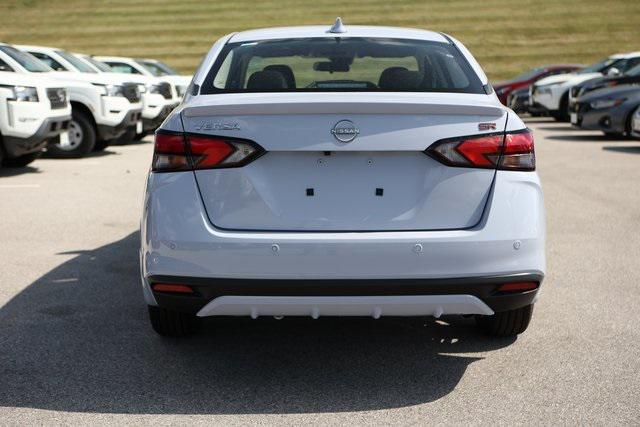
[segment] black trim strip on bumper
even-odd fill
[[[210,301],[225,295],[275,296],[368,296],[391,295],[439,295],[464,294],[478,297],[496,312],[510,310],[531,304],[534,300],[539,288],[531,291],[507,294],[496,292],[500,284],[515,282],[542,282],[544,276],[541,272],[534,271],[515,274],[461,278],[427,279],[343,279],[339,280],[245,279],[207,278],[167,276],[151,276],[147,278],[150,285],[157,283],[168,283],[190,285],[195,291],[194,295],[153,292],[159,306],[184,312],[195,313]]]

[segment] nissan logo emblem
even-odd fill
[[[331,130],[331,132],[336,139],[341,142],[346,143],[353,141],[360,132],[353,122],[349,120],[342,120],[337,122]]]

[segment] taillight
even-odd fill
[[[263,149],[252,141],[216,136],[173,133],[160,131],[155,134],[155,144],[152,170],[157,171],[178,171],[204,169],[238,167],[243,166],[252,161],[264,153]]]
[[[446,165],[458,167],[483,168],[506,170],[531,171],[535,170],[535,157],[533,136],[529,128],[521,131],[495,134],[489,134],[447,139],[439,141],[428,148],[425,153]]]

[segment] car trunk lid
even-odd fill
[[[251,163],[235,168],[195,170],[195,175],[209,219],[215,226],[223,229],[255,231],[393,231],[463,229],[478,224],[488,199],[495,173],[493,169],[456,168],[447,166],[424,154],[424,149],[444,138],[504,131],[507,113],[484,95],[454,94],[336,94],[242,94],[201,96],[198,101],[183,109],[182,118],[185,131],[192,134],[211,135],[252,140],[267,152]],[[485,123],[485,131],[479,131],[479,123]]]

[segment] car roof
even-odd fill
[[[610,58],[615,59],[626,59],[631,58],[640,57],[640,51],[634,51],[636,52],[623,53],[615,54],[610,56]]]
[[[359,37],[411,39],[426,40],[447,43],[450,41],[441,33],[426,30],[394,27],[373,26],[345,25],[342,32],[336,33],[329,31],[331,25],[284,27],[260,29],[244,31],[233,34],[228,43],[244,42],[266,40],[300,38],[341,37]]]
[[[135,62],[133,58],[128,57],[114,56],[94,55],[93,56],[95,59],[102,61],[130,61]]]
[[[26,45],[16,44],[13,46],[21,50],[30,50],[28,49],[37,50],[51,50],[49,51],[62,50],[57,48],[45,46],[31,45]]]
[[[562,68],[583,68],[586,66],[583,64],[551,64],[540,67],[539,68],[551,69]]]

